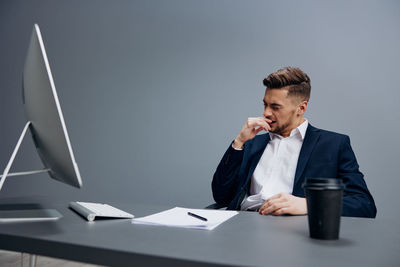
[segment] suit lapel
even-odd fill
[[[248,175],[246,179],[246,183],[247,185],[249,181],[261,157],[265,148],[270,140],[270,135],[267,133],[268,134],[260,135],[260,138],[255,139],[249,154],[249,158],[250,164]]]
[[[319,129],[318,129],[314,127],[309,124],[306,133],[301,150],[299,155],[298,162],[295,175],[294,186],[295,187],[300,178],[304,171],[306,165],[312,152],[314,147],[318,140],[320,135]]]

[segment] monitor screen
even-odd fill
[[[73,186],[80,188],[82,184],[80,173],[76,162],[74,156],[61,108],[44,45],[39,26],[35,23],[29,45],[23,72],[23,103],[27,119],[31,122],[29,128],[38,153],[44,165],[49,171],[49,175],[54,179]]]

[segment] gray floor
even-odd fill
[[[67,267],[101,267],[98,265],[94,265],[77,262],[70,261],[53,258],[41,256],[37,256],[37,262],[36,267],[54,267],[58,266]],[[0,267],[21,267],[21,253],[14,252],[2,250],[0,250]],[[23,259],[24,266],[28,266],[28,254],[24,254]]]

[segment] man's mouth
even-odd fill
[[[276,123],[276,121],[273,121],[270,123],[271,125]]]

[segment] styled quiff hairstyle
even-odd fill
[[[303,72],[300,68],[294,67],[285,67],[269,75],[263,80],[263,84],[269,89],[283,89],[283,88],[288,90],[288,96],[296,97],[304,101],[309,101],[311,88],[310,79],[307,74]]]

